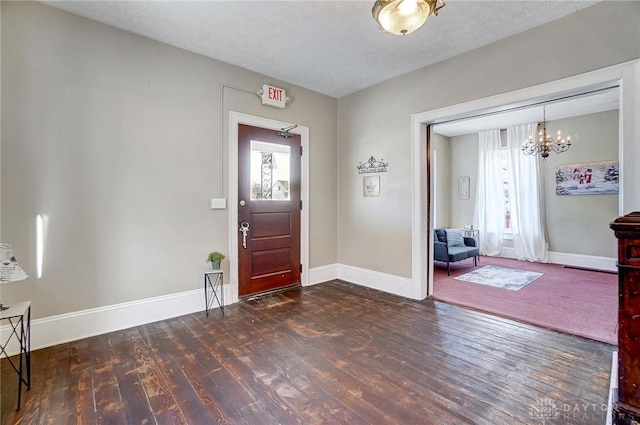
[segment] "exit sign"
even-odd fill
[[[257,92],[261,98],[263,106],[264,105],[272,106],[280,108],[285,108],[288,98],[287,100],[286,94],[284,89],[279,88],[268,85],[262,85],[262,89]]]

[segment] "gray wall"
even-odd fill
[[[618,159],[618,110],[547,122],[547,130],[553,135],[560,129],[565,134],[570,134],[574,143],[570,150],[561,154],[551,154],[547,161],[539,161],[543,181],[547,236],[550,251],[562,253],[600,256],[613,258],[617,256],[616,240],[608,225],[618,214],[618,195],[557,196],[555,192],[555,170],[557,165],[561,165],[612,160]],[[449,138],[451,149],[451,179],[448,186],[441,189],[457,195],[457,178],[462,175],[471,175],[471,201],[460,201],[452,194],[451,201],[451,227],[461,227],[465,224],[472,222],[475,203],[475,184],[477,177],[478,140],[477,133]]]
[[[432,172],[435,176],[434,198],[435,206],[434,205],[435,215],[434,228],[439,227],[453,227],[451,224],[451,201],[452,197],[451,186],[452,177],[451,176],[451,146],[450,139],[437,133],[431,133],[431,145],[432,151],[436,152],[435,157],[436,157],[435,166],[432,160]]]
[[[640,44],[638,40],[638,23],[640,19],[640,2],[602,2],[549,24],[513,36],[490,45],[382,83],[339,100],[338,145],[339,152],[338,259],[341,263],[405,277],[411,277],[411,168],[408,162],[411,154],[410,116],[414,114],[552,81],[640,58]],[[382,195],[374,209],[363,199],[354,166],[369,155],[378,153],[391,161]],[[379,243],[374,243],[372,233],[383,234],[386,250],[394,253],[391,259],[380,255]],[[423,31],[430,31],[428,22]],[[446,19],[443,14],[435,19]]]
[[[31,298],[35,318],[186,291],[200,288],[206,254],[213,250],[228,251],[228,210],[210,210],[210,197],[227,197],[228,110],[234,110],[310,127],[310,267],[336,263],[337,103],[335,99],[54,9],[34,2],[2,2],[2,93],[1,230],[3,242],[10,243],[30,277],[27,281],[3,286],[3,302]],[[284,110],[262,106],[254,92],[265,83],[285,88],[294,101]],[[35,269],[35,215],[44,214],[48,217],[43,276],[38,280]]]
[[[462,228],[466,224],[472,223],[473,219],[477,182],[478,139],[476,134],[457,136],[451,138],[432,132],[431,139],[431,149],[437,151],[437,163],[434,171],[437,175],[435,193],[436,221],[433,227],[445,227]],[[459,199],[458,192],[458,179],[463,176],[470,177],[470,195],[468,200]]]
[[[564,134],[570,134],[574,143],[570,150],[560,155],[551,155],[546,162],[542,162],[541,171],[545,172],[546,213],[549,247],[550,251],[600,256],[617,258],[617,245],[615,237],[608,224],[618,216],[618,195],[596,195],[560,196],[555,194],[555,170],[557,165],[575,164],[618,159],[618,110],[549,122],[548,131],[553,135],[560,129]]]
[[[474,210],[476,195],[477,184],[478,154],[478,138],[477,134],[460,136],[451,138],[451,173],[452,177],[449,190],[451,194],[451,227],[459,228],[463,228],[465,224],[469,224],[473,223]],[[458,179],[463,176],[470,176],[470,191],[468,200],[461,200],[458,196]]]

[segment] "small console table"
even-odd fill
[[[475,229],[460,229],[462,233],[463,236],[466,237],[473,238],[477,242],[479,238],[479,230]]]
[[[21,410],[21,403],[22,385],[25,385],[28,391],[30,389],[31,375],[31,355],[30,332],[30,311],[31,313],[30,301],[13,303],[8,309],[0,311],[0,321],[8,321],[11,329],[7,338],[3,338],[0,342],[0,353],[6,357],[12,367],[18,375],[18,392],[17,411]],[[8,346],[14,337],[19,344],[19,356],[17,360],[12,359],[6,351]]]
[[[479,230],[477,229],[460,229],[463,236],[463,237],[472,238],[475,242],[477,248],[480,249],[479,242]],[[476,258],[476,263],[479,263],[480,258],[479,254]]]
[[[216,301],[223,315],[224,315],[224,298],[223,277],[223,273],[222,269],[208,269],[204,271],[204,282],[205,304],[205,312],[207,317],[209,315],[209,311],[213,304],[214,300]]]

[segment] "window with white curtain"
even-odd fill
[[[503,146],[501,155],[502,165],[502,170],[501,168],[504,193],[505,233],[510,234],[511,226],[511,211],[509,191],[509,172],[508,157],[508,153],[505,142],[504,146]],[[501,131],[501,142],[503,133]]]
[[[476,192],[476,201],[474,213],[474,224],[479,232],[479,245],[481,255],[497,256],[501,254],[503,249],[505,225],[505,217],[504,184],[502,172],[502,158],[504,150],[500,136],[500,130],[479,131],[478,170]]]
[[[531,123],[507,127],[507,161],[509,169],[509,191],[511,214],[511,230],[516,258],[529,261],[548,262],[548,245],[545,235],[543,192],[542,176],[539,169],[539,157],[531,155],[525,155],[521,150],[523,141],[536,136],[537,123]]]
[[[522,260],[548,262],[547,244],[544,233],[544,211],[542,203],[542,185],[537,157],[523,155],[520,148],[522,142],[535,132],[537,125],[533,123],[507,127],[506,148],[499,130],[479,131],[478,180],[474,221],[480,231],[480,254],[496,256],[502,254],[505,233],[511,233],[516,257]]]

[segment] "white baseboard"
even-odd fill
[[[42,318],[31,320],[31,349],[35,350],[98,335],[187,314],[204,311],[205,306],[203,289],[189,291],[85,310]],[[338,264],[334,264],[310,269],[309,285],[320,283],[336,279],[338,275]],[[6,350],[9,355],[19,354],[19,345],[13,337],[8,345]],[[231,284],[224,284],[224,293],[225,305],[229,305],[232,298]],[[11,331],[9,325],[0,326],[0,335],[4,341]]]
[[[337,279],[338,277],[338,264],[331,264],[323,266],[311,268],[309,271],[310,275],[307,285],[308,286]]]
[[[616,258],[605,257],[586,255],[555,252],[549,252],[549,257],[550,263],[590,269],[609,271],[617,271],[617,262]],[[507,258],[516,259],[515,250],[513,247],[504,247],[501,256]]]
[[[357,284],[363,286],[401,296],[410,298],[414,298],[414,291],[412,287],[412,279],[356,267],[342,264],[337,264],[338,279]]]
[[[204,296],[202,288],[185,292],[58,315],[32,320],[31,327],[31,348],[35,350],[59,344],[153,322],[196,312],[204,311]],[[408,298],[414,298],[414,288],[412,288],[412,279],[342,264],[332,264],[309,269],[308,286],[337,279]],[[617,271],[616,260],[612,258],[560,253],[550,253],[550,258],[552,263],[595,269]],[[224,284],[225,305],[230,304],[232,293],[230,284]],[[18,353],[18,344],[13,340],[7,345],[7,353],[13,355]],[[0,337],[6,338],[11,330],[8,324],[0,327]],[[514,248],[504,248],[502,257],[515,258]]]
[[[135,301],[31,320],[31,350],[35,350],[106,333],[196,312],[205,311],[204,293],[202,289],[184,292]],[[19,353],[19,346],[14,336],[8,345],[7,352],[11,356]],[[225,304],[231,299],[231,289],[229,284],[223,285]],[[0,327],[0,333],[5,341],[11,330],[8,324]]]
[[[617,259],[615,258],[574,254],[570,254],[554,252],[550,252],[550,262],[557,264],[561,264],[569,266],[608,271],[617,271]]]
[[[610,387],[608,400],[607,417],[606,425],[612,425],[613,413],[613,405],[616,400],[617,402],[618,378],[618,352],[614,350],[612,357],[612,361],[610,381]]]
[[[204,311],[205,306],[203,289],[189,291],[85,310],[42,318],[31,320],[31,349],[35,350],[136,326],[196,312]],[[338,275],[338,264],[333,264],[310,269],[309,285],[320,283],[336,279]],[[13,337],[8,345],[6,350],[9,355],[19,354],[19,345]],[[229,305],[232,298],[231,284],[224,284],[224,291],[225,305]],[[0,326],[0,335],[4,341],[11,331],[9,325]]]

